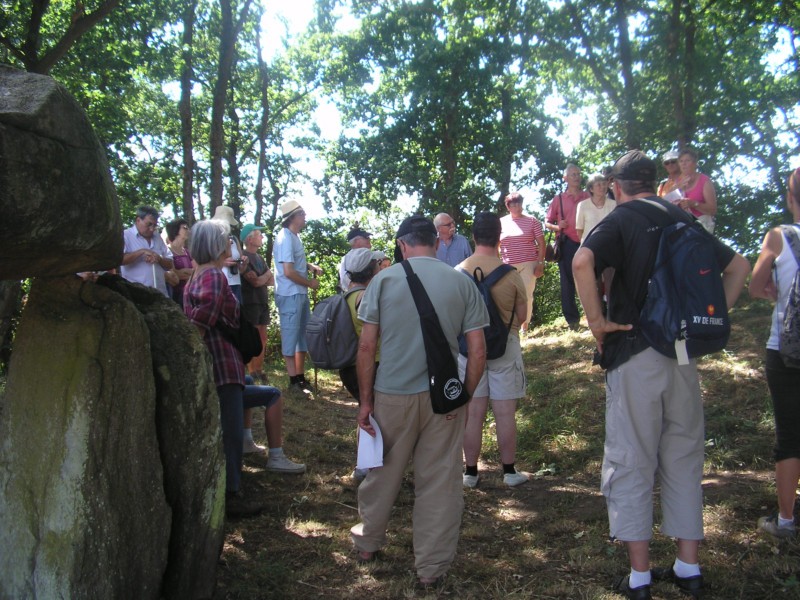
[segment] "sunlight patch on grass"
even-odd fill
[[[289,518],[286,523],[287,530],[302,538],[309,538],[332,537],[333,533],[329,525],[312,520],[306,521],[301,521],[293,518]]]

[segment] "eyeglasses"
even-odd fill
[[[675,159],[671,159],[663,162],[663,163],[665,166],[670,165],[677,164],[679,160]]]
[[[442,223],[437,227],[452,228],[450,227],[455,228],[455,224],[454,221],[450,221],[449,223]]]
[[[517,204],[521,204],[522,202],[523,201],[519,199],[515,199],[513,200],[509,200],[505,203],[508,205]]]

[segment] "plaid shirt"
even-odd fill
[[[204,340],[213,360],[214,377],[216,386],[227,384],[239,384],[244,386],[244,365],[239,350],[223,336],[221,332],[214,326],[219,319],[233,328],[238,328],[240,311],[238,303],[229,286],[225,275],[218,268],[211,268],[204,271],[186,285],[184,292],[184,311],[191,323],[205,331]]]

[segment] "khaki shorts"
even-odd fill
[[[510,333],[508,340],[505,354],[500,358],[492,360],[487,360],[484,372],[472,397],[488,397],[492,400],[515,400],[525,397],[527,384],[523,364],[519,338]],[[463,381],[466,369],[466,357],[459,355],[458,360],[459,374]]]

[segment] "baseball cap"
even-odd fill
[[[355,227],[349,231],[347,237],[347,241],[350,242],[354,239],[358,237],[363,237],[369,239],[371,238],[371,233],[365,231],[365,230]]]
[[[352,274],[360,272],[365,270],[373,260],[373,252],[367,248],[358,248],[349,251],[344,258],[344,270]]]
[[[648,182],[656,180],[656,163],[640,150],[632,150],[624,155],[616,161],[612,170],[612,175],[615,179],[627,181],[641,181]]]
[[[424,232],[428,232],[436,236],[437,234],[437,230],[432,221],[421,215],[413,215],[403,220],[399,227],[395,236],[395,240],[410,233]]]
[[[678,151],[674,150],[670,150],[663,154],[662,161],[663,162],[674,160],[678,160],[679,156],[679,155]]]
[[[247,237],[252,231],[257,230],[262,231],[264,227],[257,226],[253,224],[247,224],[242,227],[240,234],[240,242],[244,242]]]

